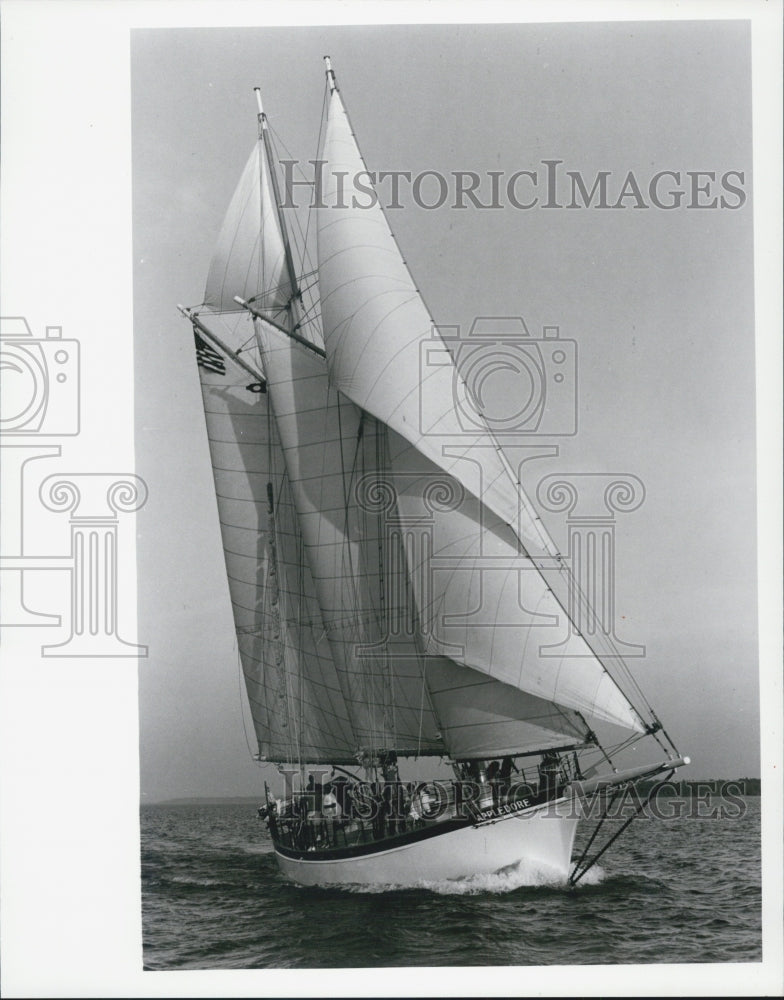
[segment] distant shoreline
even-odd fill
[[[761,778],[744,778],[718,779],[683,780],[668,783],[678,787],[679,794],[685,794],[690,791],[718,793],[727,783],[733,783],[741,786],[743,795],[754,797],[761,796]],[[263,795],[261,791],[258,796],[200,797],[190,797],[160,800],[141,800],[141,806],[168,806],[173,807],[225,805],[238,805],[257,806],[263,802]],[[650,780],[639,783],[639,791],[646,792],[656,783]]]

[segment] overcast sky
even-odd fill
[[[534,482],[553,472],[629,472],[644,482],[643,506],[617,519],[618,636],[646,646],[646,656],[629,664],[675,742],[695,761],[688,777],[757,775],[759,767],[755,506],[754,344],[749,30],[745,22],[658,23],[142,31],[132,33],[133,159],[137,472],[149,483],[150,500],[139,516],[139,638],[151,648],[140,670],[141,789],[144,799],[258,793],[263,776],[246,746],[238,668],[191,334],[174,303],[198,304],[221,219],[257,131],[252,87],[260,84],[272,126],[295,158],[315,157],[324,89],[322,55],[329,52],[366,161],[371,170],[537,172],[543,182],[546,158],[591,180],[605,170],[614,202],[630,170],[650,203],[647,184],[658,171],[678,171],[687,195],[681,208],[600,209],[419,209],[405,187],[390,222],[436,323],[469,327],[475,315],[523,315],[533,336],[551,324],[578,344],[578,434],[558,439],[559,457],[537,461]],[[686,171],[743,174],[742,195],[725,199],[737,208],[692,208]],[[549,515],[550,532],[565,545],[564,515]]]

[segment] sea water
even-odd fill
[[[652,963],[749,962],[761,960],[761,912],[759,798],[747,797],[726,815],[703,815],[687,806],[671,818],[637,818],[576,888],[570,888],[545,867],[524,864],[499,874],[472,878],[459,882],[425,883],[414,888],[333,889],[301,888],[286,881],[278,871],[271,842],[252,805],[150,806],[142,807],[142,917],[145,967],[154,970],[178,969],[355,968],[394,966],[479,966]],[[581,825],[576,851],[591,827]]]

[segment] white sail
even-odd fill
[[[439,364],[428,364],[428,346],[433,344],[433,323],[403,261],[380,206],[351,184],[355,177],[367,184],[364,165],[338,92],[332,92],[323,155],[325,162],[323,204],[318,210],[318,260],[325,348],[332,383],[352,400],[385,423],[424,458],[422,490],[428,487],[427,477],[443,469],[456,488],[468,491],[464,507],[440,519],[443,543],[455,572],[443,574],[443,585],[428,582],[438,593],[418,596],[421,613],[432,623],[427,652],[446,654],[519,689],[631,729],[644,730],[644,724],[581,637],[573,635],[562,656],[553,660],[539,655],[541,629],[532,627],[537,621],[554,624],[565,616],[533,562],[519,558],[518,536],[531,554],[542,555],[548,545],[531,507],[489,431],[466,432],[458,422],[453,393],[460,376],[449,353],[438,351]],[[496,570],[492,572],[481,560],[483,546],[490,546]],[[416,565],[410,568],[413,585],[423,576]],[[405,446],[392,444],[393,453],[404,454]],[[463,392],[463,406],[471,395]]]
[[[384,551],[383,511],[371,501],[363,504],[357,488],[368,471],[375,475],[386,431],[329,386],[323,358],[263,321],[259,325],[264,344],[263,361],[294,500],[328,640],[360,744],[367,748],[393,747],[409,754],[443,753],[445,748],[429,705],[414,636],[390,635],[389,622],[405,616],[407,579],[405,561]],[[390,608],[387,597],[397,586],[397,605]]]
[[[466,431],[459,423],[454,404],[455,385],[461,378],[438,333],[400,254],[380,205],[373,203],[355,182],[368,187],[367,172],[338,92],[331,93],[323,153],[323,207],[317,207],[319,281],[324,339],[332,384],[354,402],[399,433],[438,466],[455,477],[517,531],[526,545],[541,548],[541,537],[525,505],[491,434],[482,430],[482,418],[476,414],[477,431]],[[435,363],[427,347],[441,346]],[[470,405],[470,394],[464,393],[464,406]]]
[[[233,299],[236,294],[271,312],[283,311],[290,296],[283,241],[272,196],[266,153],[260,139],[253,149],[227,211],[209,270],[205,295],[209,316],[195,319],[194,334],[225,561],[240,658],[260,753],[274,761],[352,761],[357,742],[328,645],[322,641],[324,629],[310,571],[302,556],[302,540],[287,481],[281,447],[271,415],[252,321]],[[272,484],[272,511],[266,492]]]
[[[450,755],[455,758],[487,758],[583,744],[587,738],[587,728],[576,715],[547,700],[537,698],[443,657],[428,657],[426,671],[428,688]]]
[[[253,302],[271,314],[284,308],[292,295],[286,267],[284,246],[276,214],[277,210],[271,192],[269,170],[261,139],[254,146],[228,208],[209,269],[205,293],[205,304],[211,309],[222,313],[241,309],[234,300],[234,295]]]
[[[549,633],[536,624],[555,625],[560,610],[536,568],[515,549],[513,533],[493,516],[489,534],[479,519],[480,504],[394,432],[387,431],[388,457],[379,457],[374,421],[367,417],[360,433],[362,412],[329,387],[323,359],[265,324],[265,368],[303,532],[335,661],[352,681],[351,713],[354,718],[368,705],[364,732],[399,741],[414,731],[430,734],[435,726],[422,691],[422,652],[426,653],[428,690],[446,747],[454,755],[467,755],[456,711],[469,688],[485,702],[484,722],[473,707],[470,746],[490,755],[513,737],[546,746],[583,741],[587,729],[575,719],[574,709],[637,730],[642,723],[612,680],[581,639],[569,647],[570,657],[546,658],[538,651]],[[384,720],[385,670],[396,693],[397,732],[391,734]],[[418,609],[416,636],[389,624],[409,617],[406,590],[410,582]],[[351,656],[357,646],[384,642],[384,656]],[[474,670],[486,676],[481,686]],[[375,553],[383,548],[381,567]],[[507,538],[491,531],[504,528]]]
[[[283,467],[280,446],[264,394],[247,392],[248,373],[213,350],[198,349],[199,371],[231,603],[251,713],[261,754],[275,761],[324,761],[351,760],[356,742],[328,646],[320,641],[323,629],[310,572],[301,557],[301,539]],[[271,520],[267,499],[267,482],[274,482],[275,548],[270,547]]]
[[[427,546],[408,546],[409,572],[417,603],[425,650],[431,655],[444,655],[516,689],[559,706],[638,731],[646,729],[638,714],[581,636],[571,632],[567,616],[533,561],[519,551],[515,534],[496,515],[398,435],[390,431],[389,443],[392,481],[401,517],[427,535]],[[567,640],[555,657],[552,648],[561,639]]]

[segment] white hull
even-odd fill
[[[488,874],[523,863],[546,867],[565,880],[569,876],[573,841],[578,821],[571,803],[563,799],[555,803],[515,813],[478,826],[467,826],[412,843],[386,847],[380,842],[379,849],[361,856],[338,858],[289,858],[276,849],[277,860],[282,873],[298,884],[310,886],[343,885],[393,885],[409,886],[424,883],[458,880]]]

